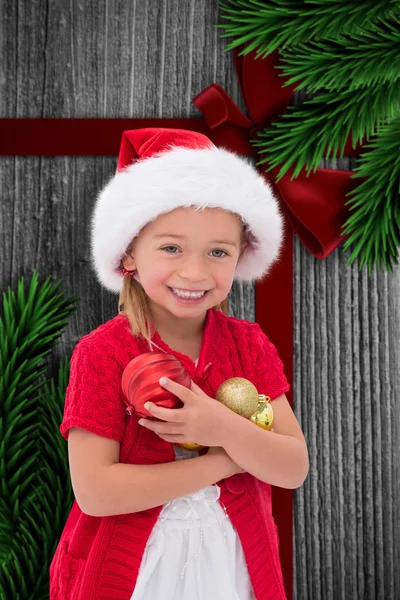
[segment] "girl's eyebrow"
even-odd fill
[[[156,238],[169,237],[173,238],[182,239],[187,239],[187,237],[183,235],[164,233],[160,234],[157,234],[152,237]],[[211,240],[210,243],[225,244],[229,245],[236,246],[236,243],[226,240]]]

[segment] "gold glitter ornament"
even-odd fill
[[[220,385],[214,398],[238,414],[248,419],[257,409],[259,401],[259,395],[256,387],[248,380],[244,378],[235,377],[227,380]]]
[[[270,403],[270,397],[263,395],[259,395],[259,403],[256,411],[251,415],[250,420],[257,425],[269,431],[272,428],[274,416],[273,413],[273,409]]]
[[[183,448],[189,450],[199,450],[204,448],[204,446],[195,443],[191,443],[190,442],[186,443],[179,443],[178,445]]]

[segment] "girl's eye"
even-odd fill
[[[175,246],[171,245],[162,248],[160,249],[167,251],[167,253],[177,253],[173,251],[171,252],[169,252],[169,248],[170,249],[180,250]],[[227,256],[227,252],[224,251],[219,249],[212,250],[212,252],[215,252],[222,253],[222,257],[221,255],[217,256],[213,256],[216,258],[223,258],[226,254]]]
[[[222,258],[226,255],[228,254],[225,251],[217,249],[216,249],[211,252],[218,252],[223,254],[223,256],[219,255],[221,256],[215,256],[218,258]]]

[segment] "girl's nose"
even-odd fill
[[[189,280],[195,282],[200,282],[206,280],[208,276],[207,270],[202,260],[193,260],[186,261],[186,262],[180,269],[179,276],[183,279]]]

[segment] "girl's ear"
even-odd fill
[[[129,255],[125,255],[122,260],[123,267],[127,270],[131,271],[136,269],[136,264],[134,258],[131,254],[127,254]]]
[[[239,258],[241,258],[244,254],[249,245],[250,244],[246,241],[247,242],[242,243],[241,247],[240,252]]]

